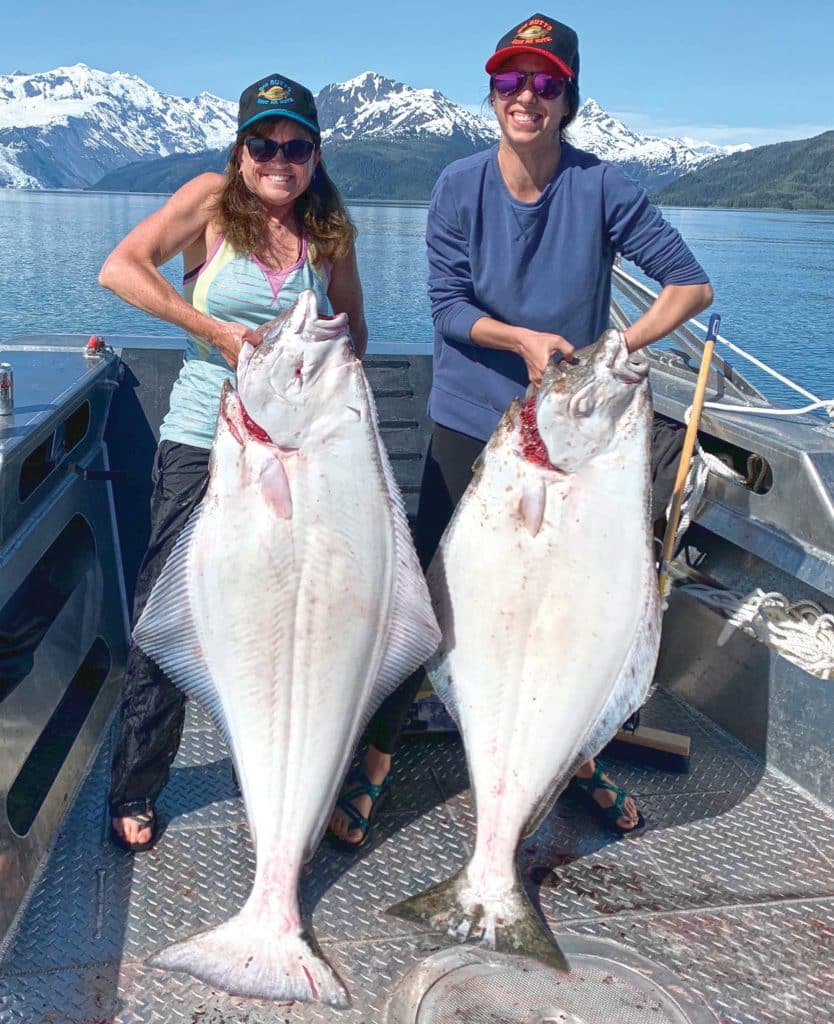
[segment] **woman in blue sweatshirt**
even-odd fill
[[[577,33],[551,18],[536,13],[504,34],[485,66],[490,78],[489,98],[502,132],[497,146],[451,164],[438,178],[428,214],[429,291],[435,328],[433,380],[428,409],[435,424],[425,467],[418,514],[417,547],[426,567],[469,481],[473,463],[512,399],[539,382],[549,360],[592,343],[608,325],[612,266],[617,252],[633,262],[662,287],[656,300],[624,333],[632,352],[662,338],[712,303],[712,288],[681,236],[649,202],[645,192],[614,166],[567,143],[563,133],[579,109]],[[366,839],[372,810],[384,792],[401,723],[420,683],[417,675],[387,700],[371,725],[370,744],[361,768],[349,780],[330,825],[334,834],[356,846]],[[641,831],[645,823],[633,799],[609,780],[593,760],[581,768],[575,779],[613,830],[624,835]]]

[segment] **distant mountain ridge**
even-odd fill
[[[647,188],[655,187],[712,162],[740,149],[749,150],[749,145],[721,147],[700,143],[691,144],[681,139],[655,137],[635,132],[608,113],[592,98],[582,104],[575,120],[566,131],[569,139],[580,148],[618,165],[628,174]]]
[[[18,72],[0,77],[0,188],[112,188],[141,191],[170,191],[180,183],[178,169],[198,174],[198,168],[220,168],[236,131],[236,104],[204,92],[192,99],[165,95],[137,77],[120,72],[107,73],[79,64],[33,75]],[[433,89],[416,89],[367,70],[349,81],[327,85],[316,96],[329,164],[348,197],[426,198],[440,169],[453,159],[493,144],[499,134],[496,121],[467,110]],[[639,136],[588,99],[570,130],[577,145],[616,162],[649,188],[722,156],[724,150],[700,152],[680,140]]]
[[[347,82],[327,84],[316,96],[323,143],[368,138],[398,139],[436,137],[467,142],[478,148],[495,141],[498,136],[497,123],[472,113],[432,89],[416,89],[368,70]]]
[[[834,209],[834,131],[829,131],[809,139],[779,143],[732,155],[714,164],[680,178],[655,192],[652,198],[663,204],[705,207],[805,209]]]
[[[186,152],[203,151],[223,144],[234,135],[236,105],[205,92],[191,99],[165,96],[137,77],[120,72],[108,73],[79,64],[33,75],[19,73],[0,77],[0,187],[25,188],[87,188],[105,173],[133,161]]]

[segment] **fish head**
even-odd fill
[[[302,291],[293,306],[257,330],[261,340],[257,347],[244,343],[237,363],[237,390],[247,414],[269,437],[274,444],[296,447],[312,423],[339,400],[338,392],[343,391],[346,376],[352,377],[358,363],[351,343],[346,313],[329,316],[319,314],[317,298],[313,290]]]
[[[540,387],[535,394],[537,427],[551,465],[566,472],[571,472],[610,447],[615,440],[626,435],[645,413],[650,403],[648,378],[649,360],[643,351],[629,352],[622,331],[608,329],[591,345],[576,351],[571,359],[551,363],[546,370]]]

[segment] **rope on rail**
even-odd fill
[[[834,398],[825,400],[818,400],[801,408],[782,409],[766,408],[721,402],[704,402],[702,407],[717,409],[734,413],[751,414],[765,416],[792,416],[799,415],[819,409],[824,409],[829,416],[834,420]]]
[[[677,588],[722,611],[727,619],[727,629],[719,636],[718,645],[727,643],[732,628],[737,628],[760,641],[783,657],[812,675],[824,680],[834,680],[834,614],[829,613],[817,603],[809,600],[802,600],[792,603],[783,595],[777,592],[765,592],[758,588],[747,595],[694,583],[681,585]]]
[[[810,399],[811,403],[801,408],[795,409],[762,409],[761,407],[737,405],[733,404],[704,402],[704,407],[721,409],[739,413],[774,416],[787,416],[798,415],[820,409],[825,410],[830,419],[834,419],[834,399],[820,399],[815,395],[768,365],[718,334],[715,342],[722,344],[789,388]],[[696,320],[692,320],[702,331],[706,329]]]

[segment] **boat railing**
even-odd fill
[[[712,360],[712,373],[710,384],[719,394],[725,391],[722,382],[727,384],[740,400],[765,401],[764,396],[742,375],[716,352]],[[629,301],[641,315],[657,299],[657,293],[628,273],[617,262],[613,269],[612,279],[613,291]],[[703,352],[705,331],[701,328],[700,336],[695,329],[696,321],[688,321],[670,335],[669,341],[680,350],[679,354],[699,363]],[[634,318],[629,316],[614,293],[611,304],[611,320],[618,329],[625,329]]]

